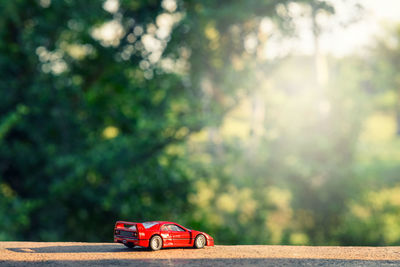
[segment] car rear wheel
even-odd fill
[[[201,234],[196,237],[194,245],[196,246],[194,247],[199,249],[204,247],[206,243],[206,239],[204,235]]]
[[[149,246],[151,250],[156,251],[161,249],[162,245],[162,240],[160,236],[156,235],[151,238]]]

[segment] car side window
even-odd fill
[[[175,229],[172,231],[179,231],[184,232],[185,230],[180,227],[176,225],[172,225],[172,227]]]
[[[161,231],[176,231],[182,232],[186,231],[182,228],[176,225],[170,224],[168,225],[164,225],[161,227]]]

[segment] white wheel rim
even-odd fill
[[[205,239],[204,236],[199,236],[197,239],[197,247],[204,247],[205,243]]]
[[[152,248],[157,249],[160,247],[160,239],[158,238],[153,238],[152,243]]]

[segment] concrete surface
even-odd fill
[[[271,246],[263,245],[241,246],[223,246],[207,247],[203,249],[194,249],[190,248],[182,249],[165,249],[155,252],[141,248],[129,249],[120,244],[107,243],[45,242],[0,242],[0,266],[7,266],[118,266],[248,266],[400,266],[400,247],[322,247],[300,246]]]

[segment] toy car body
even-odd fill
[[[148,247],[153,250],[157,250],[168,247],[191,247],[202,248],[205,246],[214,246],[214,241],[212,237],[206,233],[188,229],[174,222],[160,221],[155,221],[140,223],[135,222],[117,221],[114,230],[114,242],[122,243],[126,246],[131,248],[135,246]]]

